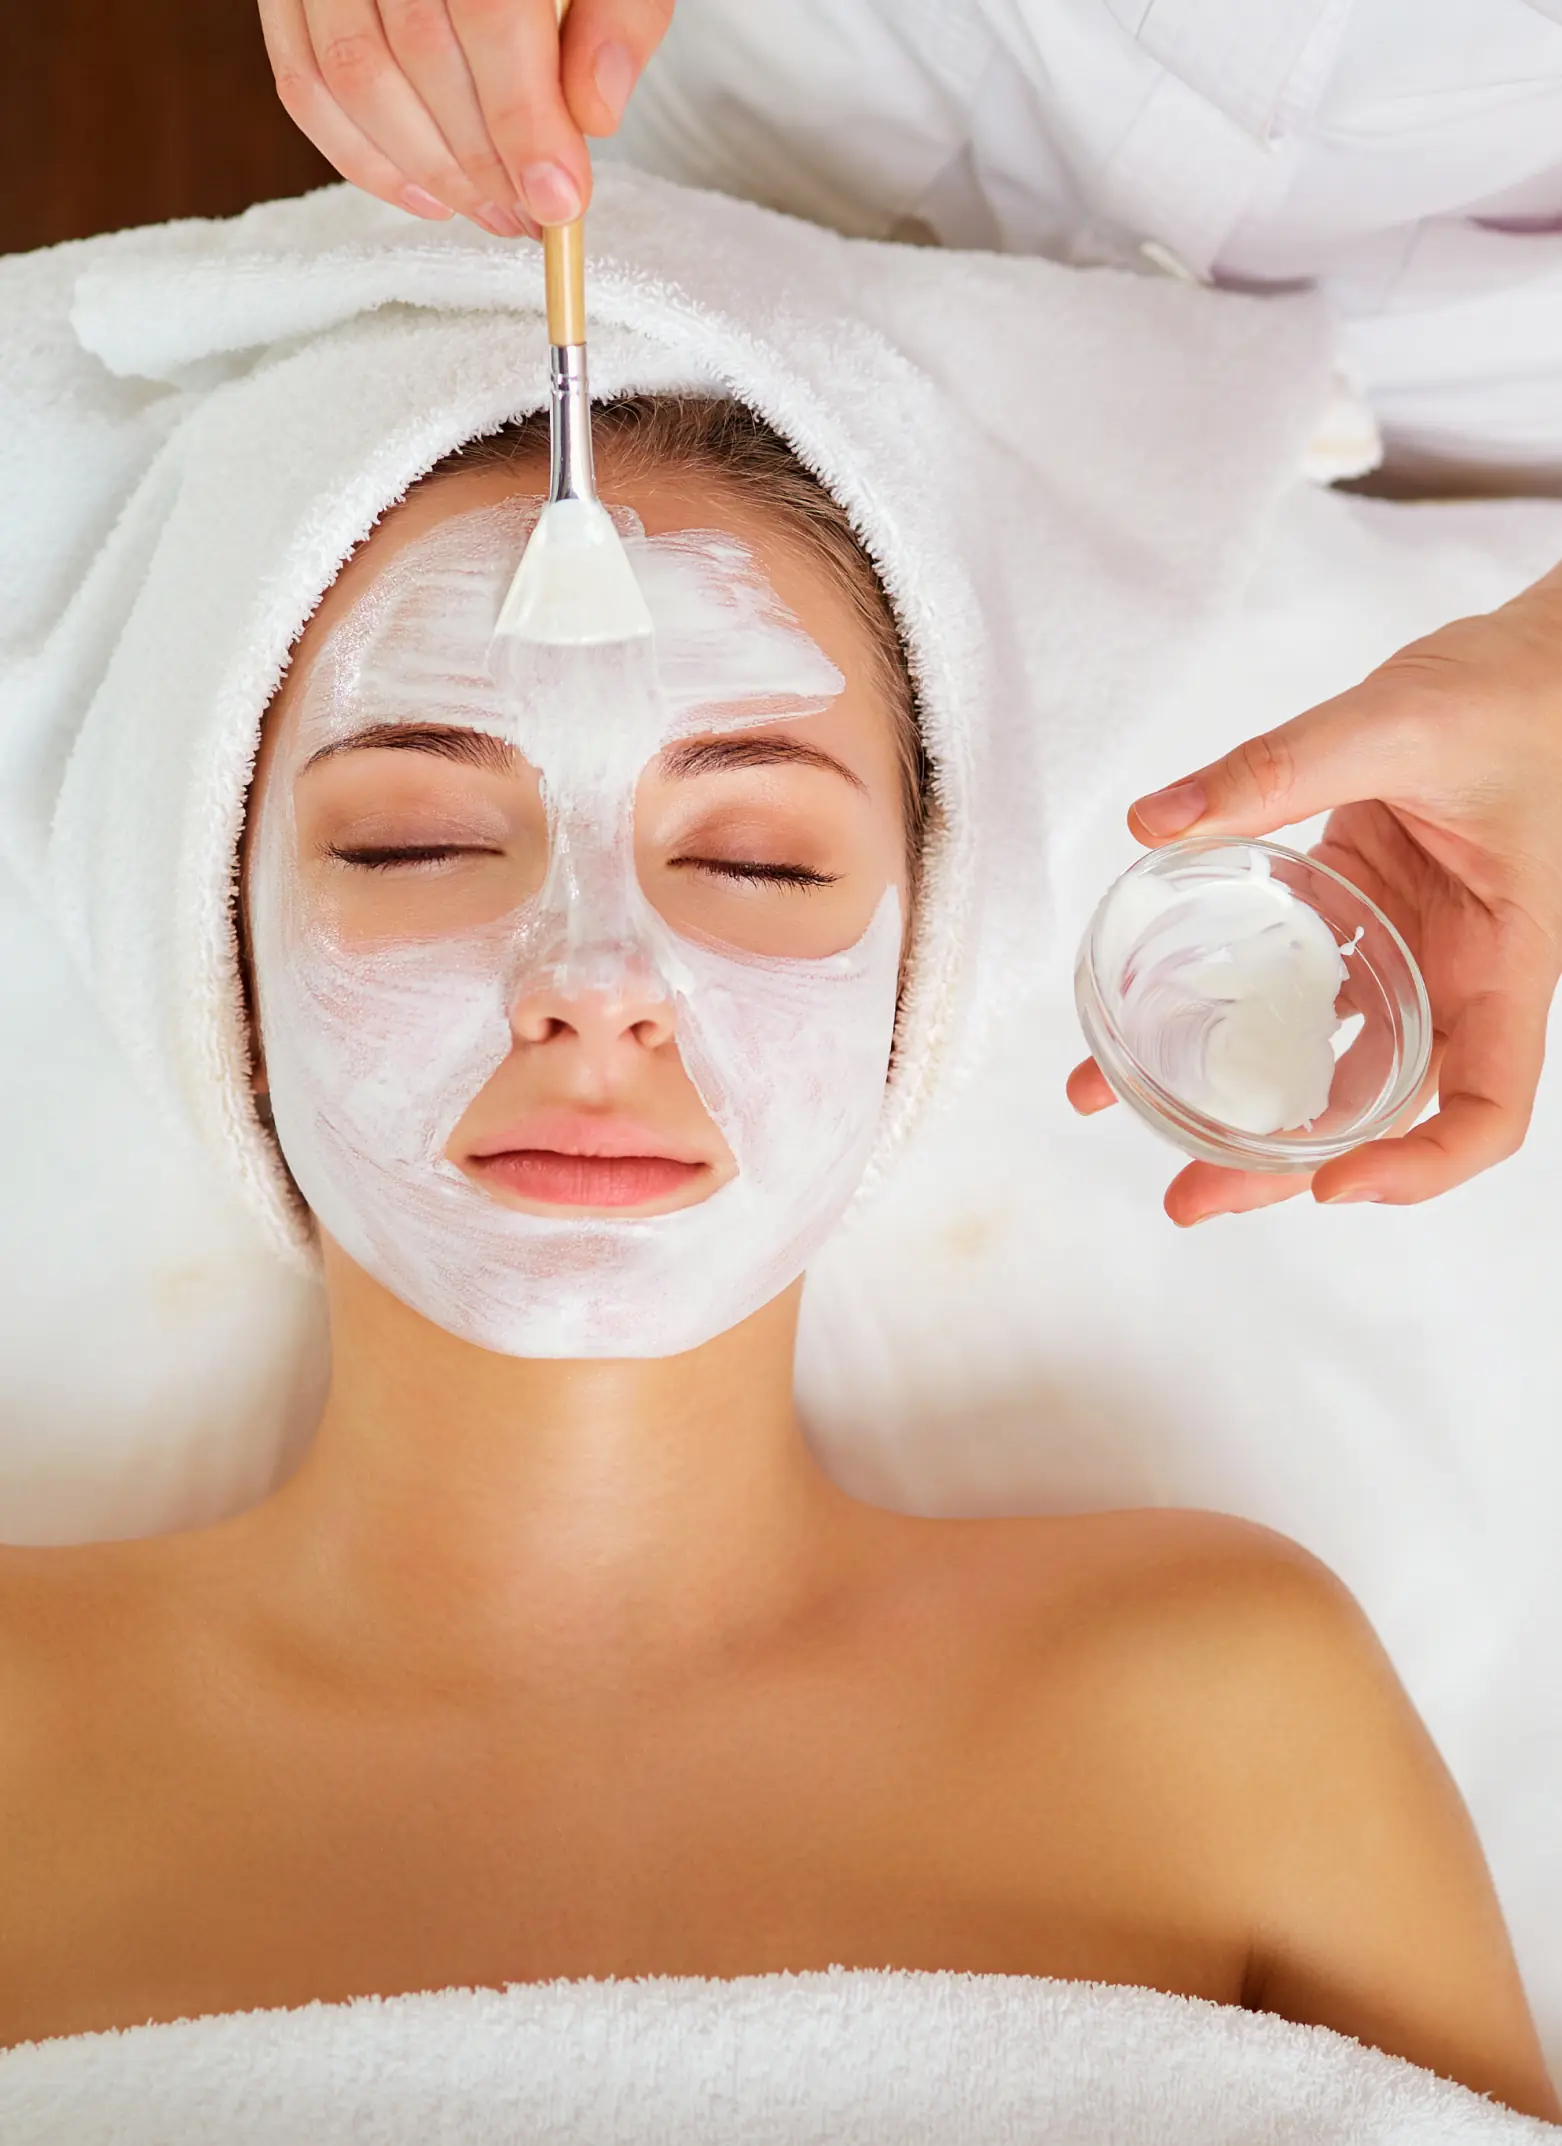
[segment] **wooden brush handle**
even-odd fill
[[[550,344],[557,346],[580,345],[586,341],[584,279],[584,245],[582,221],[578,220],[565,225],[545,227],[544,238],[546,309]]]
[[[583,345],[586,341],[583,220],[578,219],[566,225],[545,227],[543,236],[547,319],[550,344],[556,346]],[[557,0],[557,21],[561,27],[571,0]]]

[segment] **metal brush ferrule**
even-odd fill
[[[585,344],[550,345],[550,503],[567,499],[596,500],[591,433],[591,420]]]

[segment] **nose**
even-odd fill
[[[625,964],[621,957],[596,963],[578,958],[529,977],[519,987],[508,1011],[511,1032],[518,1043],[536,1046],[573,1040],[604,1067],[625,1047],[650,1051],[672,1041],[675,1031],[674,1009],[663,981],[647,965]]]

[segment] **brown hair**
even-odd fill
[[[900,770],[912,898],[918,884],[929,811],[930,769],[921,736],[913,677],[893,610],[874,567],[841,506],[775,429],[740,402],[716,397],[642,395],[600,405],[593,410],[593,438],[625,476],[672,469],[704,476],[772,516],[780,531],[810,557],[822,561],[863,627],[873,655],[877,683],[891,710]],[[471,442],[435,465],[423,482],[458,471],[499,467],[547,452],[548,420],[544,410]]]

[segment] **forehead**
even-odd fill
[[[444,514],[405,510],[356,556],[302,639],[277,716],[298,759],[367,728],[398,724],[473,729],[505,737],[539,766],[568,746],[570,731],[584,719],[611,729],[637,766],[678,735],[817,713],[841,693],[846,681],[779,597],[751,546],[728,528],[678,529],[649,536],[633,511],[614,511],[655,625],[654,647],[581,657],[577,651],[552,651],[501,687],[488,663],[499,608],[540,511],[540,499],[514,496],[474,503],[453,484]]]

